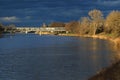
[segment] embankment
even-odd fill
[[[94,38],[103,39],[108,40],[114,43],[114,45],[118,48],[120,48],[120,37],[114,38],[104,35],[86,35],[74,34],[60,34],[60,36],[76,36],[81,37]]]
[[[77,36],[84,37],[95,38],[108,40],[112,42],[113,42],[113,46],[116,51],[116,52],[118,55],[119,57],[117,61],[111,65],[109,67],[105,68],[104,68],[95,75],[87,80],[120,80],[120,41],[120,37],[114,38],[104,35],[85,35],[71,34],[65,34],[61,36]],[[119,53],[117,53],[118,51]]]
[[[101,35],[103,34],[95,35],[86,35],[72,34],[58,34],[61,36],[75,36],[80,37],[95,38],[108,40],[112,42],[113,42],[113,46],[116,51],[116,52],[119,56],[118,60],[114,63],[108,67],[106,68],[104,68],[100,71],[90,78],[87,80],[120,80],[120,37],[115,38],[107,36],[108,35]],[[118,54],[117,52],[118,50]]]
[[[89,80],[120,80],[120,61],[119,61],[115,63],[111,65],[111,66],[101,70],[101,71],[94,76],[88,79]]]

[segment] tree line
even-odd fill
[[[1,23],[0,24],[0,35],[4,33],[12,33],[16,30],[16,26],[13,24],[9,24],[11,25],[6,26]]]
[[[80,17],[82,18],[78,21],[72,21],[66,24],[65,26],[66,30],[70,33],[80,34],[84,35],[85,34],[94,35],[102,33],[107,34],[111,36],[117,37],[120,36],[120,11],[112,11],[108,14],[106,18],[102,17],[104,16],[102,12],[99,10],[96,9],[92,10],[88,12],[88,16],[86,17]]]
[[[4,30],[3,26],[4,25],[0,24],[0,36]]]

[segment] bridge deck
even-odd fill
[[[54,31],[52,32],[57,31],[66,31],[65,28],[66,27],[17,27],[18,30],[25,31],[47,31],[45,32],[50,31]]]

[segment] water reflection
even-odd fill
[[[0,80],[86,80],[91,76],[94,74],[103,67],[109,66],[108,65],[112,62],[110,62],[113,57],[109,56],[114,54],[111,53],[113,52],[109,46],[108,42],[104,40],[94,39],[89,38],[71,37],[51,36],[42,36],[31,34],[17,34],[13,36],[12,39],[9,37],[5,37],[1,39],[0,40],[0,45],[1,43],[0,50]]]
[[[117,45],[111,42],[111,46],[112,44],[111,49],[113,52],[114,53],[110,56],[114,57],[111,59],[113,59],[113,63],[119,61],[120,59],[120,47],[119,46],[115,46]]]
[[[90,42],[87,38],[86,42],[87,42],[85,47],[88,48],[86,50],[90,58],[91,59],[87,59],[92,61],[91,62],[93,70],[97,70],[101,68],[101,66],[102,68],[104,63],[101,61],[105,61],[104,62],[109,64],[109,60],[107,60],[105,59],[109,57],[110,58],[109,54],[110,55],[113,53],[109,52],[110,47],[107,46],[109,46],[107,41],[106,40],[92,39],[90,37]]]

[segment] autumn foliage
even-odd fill
[[[48,26],[51,27],[65,27],[65,23],[59,22],[53,22]]]
[[[88,12],[88,16],[87,17],[83,17],[78,21],[74,21],[70,22],[65,25],[66,30],[70,33],[85,34],[95,35],[101,33],[111,34],[112,35],[117,37],[120,36],[120,11],[114,11],[110,12],[108,16],[106,18],[102,17],[104,16],[102,12],[99,10],[96,9],[92,10]]]
[[[72,21],[72,22],[67,23],[65,27],[67,31],[68,31],[72,33],[79,33],[80,29],[79,31],[80,27],[79,28],[80,23],[76,21]]]
[[[115,36],[120,36],[120,12],[118,11],[112,11],[107,17],[105,23],[105,32],[111,34],[113,34]]]

